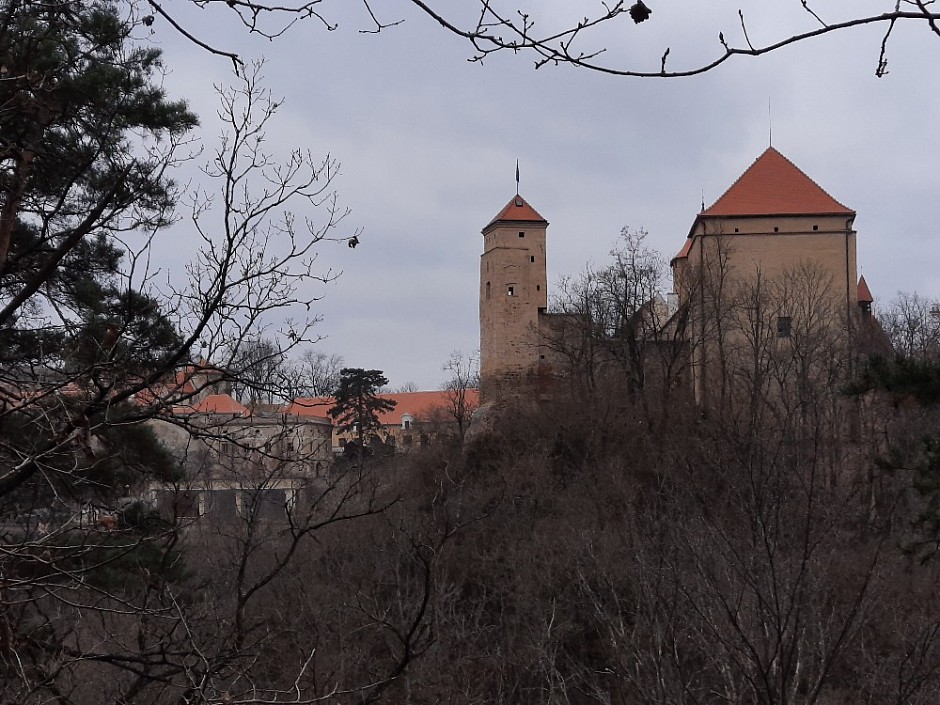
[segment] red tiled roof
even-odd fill
[[[246,417],[251,415],[247,407],[246,407],[230,396],[226,394],[213,394],[206,397],[192,406],[178,407],[178,411],[184,410],[189,412],[222,414]]]
[[[857,299],[859,303],[873,303],[874,300],[871,293],[864,276],[861,276],[858,283],[857,290]]]
[[[484,229],[484,231],[499,222],[526,222],[547,223],[544,218],[521,197],[517,194],[509,202],[490,222]]]
[[[283,409],[285,414],[300,416],[310,418],[322,418],[329,419],[329,411],[335,404],[335,399],[331,397],[304,397],[295,399]]]
[[[683,259],[687,257],[691,248],[692,243],[692,239],[690,238],[686,240],[686,241],[683,247],[680,251],[672,260],[672,262],[679,259]]]
[[[403,415],[408,414],[417,420],[440,408],[447,408],[451,403],[450,391],[421,391],[419,392],[391,393],[378,395],[381,399],[393,400],[397,402],[396,406],[392,411],[380,413],[379,420],[382,425],[401,425]],[[288,413],[304,416],[318,416],[327,415],[336,402],[333,397],[309,397],[296,399],[288,408]],[[479,403],[479,391],[471,388],[467,393],[467,403],[475,408]]]
[[[712,206],[702,212],[700,216],[813,215],[855,215],[853,211],[837,201],[790,161],[774,148],[770,147],[756,160]]]

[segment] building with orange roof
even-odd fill
[[[636,315],[648,318],[656,325],[636,325],[629,335],[656,335],[651,348],[671,362],[668,385],[685,386],[673,371],[681,368],[698,403],[706,403],[715,392],[725,395],[727,378],[736,374],[728,365],[746,364],[749,346],[804,355],[798,346],[808,344],[810,330],[816,339],[826,338],[826,364],[842,367],[837,373],[850,375],[854,358],[865,350],[883,350],[885,335],[877,335],[877,322],[871,315],[872,296],[866,281],[857,275],[856,212],[837,200],[774,147],[767,148],[714,203],[697,214],[677,255],[672,259],[673,293],[654,297]],[[541,396],[542,385],[566,369],[558,350],[596,334],[574,315],[560,315],[547,312],[546,271],[547,222],[518,192],[483,229],[484,244],[480,273],[481,390],[484,401],[511,396]]]
[[[184,365],[147,389],[143,390],[135,395],[135,401],[139,404],[149,406],[156,405],[193,404],[211,395],[229,395],[232,390],[231,381],[224,371],[201,358],[198,362]]]
[[[545,358],[541,334],[547,309],[546,239],[548,222],[517,193],[482,230],[484,244],[480,267],[480,366],[481,390],[485,398],[524,389],[525,381]]]
[[[681,250],[671,261],[675,293],[688,311],[689,341],[693,385],[696,399],[701,403],[727,386],[717,371],[726,367],[729,359],[747,354],[740,348],[757,345],[757,335],[775,337],[774,345],[797,345],[811,329],[840,339],[841,362],[850,367],[854,339],[862,312],[870,312],[872,297],[865,281],[857,276],[856,212],[838,201],[776,149],[769,146],[711,206],[702,210],[695,218]]]
[[[377,445],[376,440],[387,446],[393,446],[398,453],[461,436],[469,422],[470,416],[479,404],[479,391],[475,389],[466,389],[462,398],[456,391],[446,390],[378,394],[379,398],[396,402],[395,408],[379,413],[380,429],[372,443]],[[335,404],[334,397],[308,397],[295,399],[287,408],[288,413],[302,417],[327,414]],[[354,431],[342,431],[333,425],[333,452],[340,452],[350,442],[357,438]]]
[[[148,422],[156,435],[177,459],[184,472],[181,486],[152,485],[150,491],[155,503],[165,511],[196,517],[208,514],[227,516],[246,512],[249,503],[263,496],[269,512],[291,511],[302,498],[306,489],[324,477],[332,462],[331,436],[332,423],[325,413],[312,410],[301,414],[296,408],[250,409],[226,393],[199,395],[169,408],[171,412]]]

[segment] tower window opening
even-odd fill
[[[490,282],[486,282],[485,289],[485,295],[487,299],[489,299],[491,295],[491,284]]]
[[[525,233],[522,231],[521,230],[518,234],[519,239],[520,238],[524,238],[525,237]]]
[[[515,295],[514,288],[514,286],[509,286],[508,288],[508,292],[507,292],[510,297]]]
[[[540,291],[540,285],[537,285],[536,288],[537,291]]]
[[[779,232],[779,227],[775,226],[774,228],[774,232]]]
[[[787,316],[780,316],[777,321],[777,336],[780,338],[787,338],[791,337],[791,317]]]
[[[739,228],[734,228],[734,232],[736,233],[739,233]]]
[[[530,256],[530,263],[534,263],[535,261],[535,256]]]
[[[818,231],[819,227],[818,225],[813,225],[813,229],[814,231]]]

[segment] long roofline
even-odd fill
[[[836,200],[790,160],[773,147],[768,147],[710,207],[699,213],[697,217],[736,217],[804,215],[855,215],[855,211]]]

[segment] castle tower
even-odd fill
[[[763,152],[714,204],[698,213],[682,249],[672,261],[675,292],[689,311],[689,331],[692,347],[692,376],[696,400],[703,404],[725,384],[714,381],[713,370],[721,368],[717,360],[727,357],[727,349],[741,337],[727,331],[733,299],[753,289],[759,278],[765,283],[776,282],[779,310],[773,323],[778,339],[791,338],[791,325],[799,326],[799,317],[809,318],[809,314],[795,305],[795,299],[818,301],[818,310],[826,310],[834,331],[850,331],[859,306],[856,259],[855,211],[839,202],[772,146]],[[723,348],[717,343],[719,322],[724,335]]]
[[[547,307],[546,244],[547,221],[517,194],[482,231],[484,238],[484,251],[481,257],[480,282],[480,315],[481,393],[486,401],[511,389],[518,390],[527,377],[536,371],[539,361],[539,317]]]

